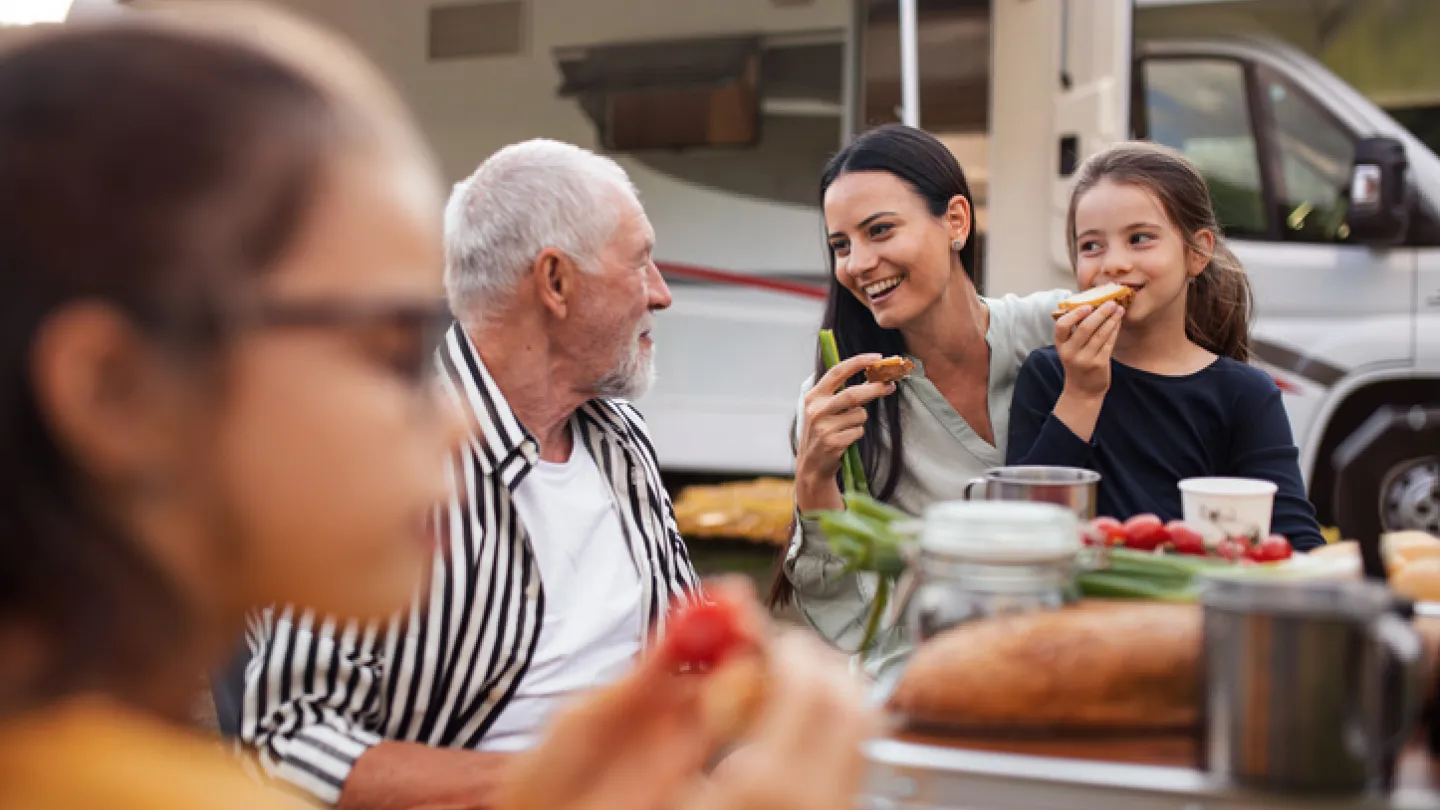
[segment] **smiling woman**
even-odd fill
[[[964,173],[951,151],[937,139],[917,129],[892,124],[867,132],[835,156],[822,176],[820,192],[833,272],[822,327],[833,330],[842,361],[829,373],[818,359],[815,376],[804,384],[796,431],[796,503],[800,514],[843,507],[838,480],[842,452],[857,441],[874,497],[918,515],[931,502],[961,497],[967,480],[1003,462],[1011,392],[1020,364],[1030,351],[1050,343],[1053,325],[1050,313],[1067,292],[1049,291],[1022,297],[984,298],[977,292],[973,199]],[[785,601],[793,593],[809,622],[832,642],[850,649],[863,635],[863,618],[877,586],[871,577],[849,572],[811,521],[800,519],[771,602]],[[857,375],[882,356],[902,356],[916,365],[913,374],[898,383],[861,382]],[[858,384],[839,391],[853,376]]]

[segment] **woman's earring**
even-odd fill
[[[957,252],[963,249],[967,241],[963,238],[957,238],[952,241],[952,249]]]

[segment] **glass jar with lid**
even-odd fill
[[[911,573],[915,581],[904,613],[910,636],[917,644],[963,622],[999,614],[1058,608],[1080,598],[1076,578],[1080,548],[1078,520],[1072,511],[1053,504],[1016,501],[939,502],[926,511],[918,545],[912,552]]]

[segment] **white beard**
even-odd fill
[[[653,351],[645,351],[640,342],[641,335],[650,330],[651,324],[647,322],[638,326],[626,352],[613,368],[601,377],[594,385],[594,393],[600,397],[634,400],[641,398],[652,386],[656,378]]]

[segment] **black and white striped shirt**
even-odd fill
[[[512,492],[539,461],[538,442],[517,420],[464,330],[455,325],[436,354],[445,389],[473,426],[470,439],[451,461],[451,502],[438,513],[438,546],[428,588],[403,612],[382,625],[340,621],[292,606],[265,610],[252,624],[240,738],[256,750],[267,771],[327,803],[334,803],[356,759],[384,738],[458,748],[475,748],[517,689],[534,655],[545,608],[545,592],[527,534],[514,507]],[[627,402],[595,399],[577,411],[570,422],[577,440],[584,442],[614,494],[622,528],[640,575],[646,634],[661,631],[671,600],[693,594],[699,586],[661,482],[656,455],[641,417]]]

